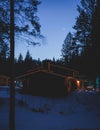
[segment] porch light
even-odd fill
[[[77,83],[77,87],[80,88],[80,81],[78,80],[75,82]]]

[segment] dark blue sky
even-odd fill
[[[39,5],[37,15],[40,19],[41,28],[41,32],[46,38],[46,40],[45,41],[41,41],[44,43],[40,46],[35,46],[35,47],[24,45],[26,44],[21,45],[17,45],[16,48],[16,56],[18,56],[20,52],[25,56],[27,50],[29,50],[33,59],[37,59],[39,58],[42,60],[47,58],[50,59],[54,58],[57,59],[61,58],[61,50],[63,42],[66,36],[69,31],[73,32],[74,31],[72,28],[75,22],[75,18],[77,17],[78,13],[76,9],[77,8],[77,4],[79,4],[80,0],[41,0],[42,3]]]

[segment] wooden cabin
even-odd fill
[[[10,78],[10,74],[9,76],[10,72],[10,63],[2,62],[1,60],[0,65],[0,86],[8,86],[9,84]]]
[[[4,75],[0,75],[0,86],[9,86],[9,80],[10,78],[9,77]]]
[[[25,73],[18,76],[16,76],[16,81],[22,82],[23,84],[23,90],[24,92],[28,92],[34,95],[38,95],[51,96],[63,96],[67,94],[69,92],[73,90],[78,87],[81,87],[79,86],[79,82],[77,78],[77,77],[79,73],[78,71],[64,67],[59,66],[48,63],[47,67],[43,67],[43,66],[30,70],[26,72]]]

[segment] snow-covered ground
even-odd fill
[[[65,97],[61,98],[48,98],[44,97],[21,94],[16,91],[16,95],[15,112],[15,130],[71,130],[82,130],[86,129],[86,130],[90,129],[95,130],[100,130],[100,92],[94,92],[96,91],[88,92],[87,92],[83,90],[78,90],[76,91],[71,93]],[[2,86],[4,87],[0,87],[0,130],[9,130],[9,88]]]

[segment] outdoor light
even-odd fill
[[[77,86],[79,89],[80,85],[80,81],[79,80],[75,81],[77,82]]]

